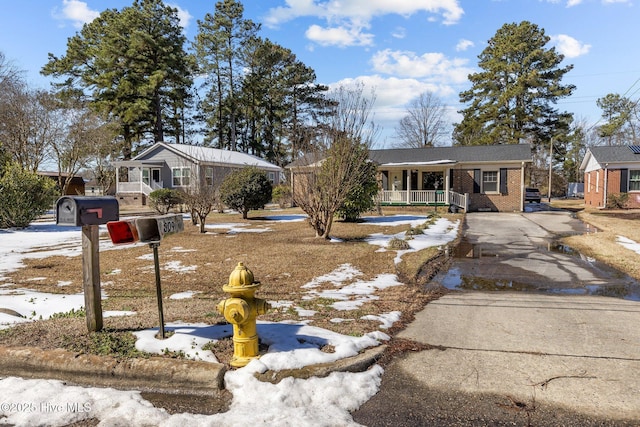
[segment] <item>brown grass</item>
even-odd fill
[[[636,242],[640,242],[640,227],[638,226],[640,218],[640,210],[636,209],[620,210],[599,209],[587,207],[580,201],[572,200],[559,207],[568,208],[576,212],[579,219],[595,227],[593,232],[581,235],[566,237],[562,241],[582,254],[592,257],[613,267],[640,281],[640,255],[620,245],[617,241],[618,236],[623,236]]]
[[[248,229],[267,228],[271,231],[259,233],[233,233],[226,229],[218,229],[202,234],[189,222],[185,222],[185,232],[167,237],[159,247],[165,321],[202,322],[214,324],[225,320],[216,310],[217,303],[229,296],[221,290],[238,262],[243,262],[262,284],[255,296],[271,301],[292,301],[294,305],[318,311],[311,319],[313,325],[345,334],[360,335],[378,328],[378,322],[362,320],[361,316],[397,310],[403,312],[403,318],[394,329],[401,328],[428,300],[438,296],[425,292],[420,283],[445,260],[435,248],[405,255],[401,264],[394,265],[395,251],[377,252],[379,248],[362,241],[371,233],[391,234],[406,231],[408,226],[384,226],[335,222],[332,235],[344,241],[335,243],[315,238],[312,230],[306,222],[276,222],[264,220],[263,215],[301,214],[297,209],[274,212],[251,212],[248,221],[235,214],[211,214],[206,224],[236,223],[245,224]],[[118,335],[145,328],[157,327],[158,317],[152,251],[147,244],[100,251],[102,289],[109,297],[103,300],[103,310],[124,310],[137,312],[135,316],[104,318],[104,332],[117,342]],[[320,299],[303,301],[306,290],[302,286],[318,276],[328,273],[347,262],[364,273],[358,279],[369,280],[382,273],[396,273],[408,286],[390,288],[375,294],[381,298],[365,304],[356,310],[337,312],[330,307],[331,301]],[[0,345],[31,345],[47,348],[62,347],[85,352],[109,352],[108,346],[96,344],[87,332],[84,317],[31,322],[0,332]],[[25,260],[26,266],[8,275],[14,288],[27,288],[45,292],[74,294],[82,292],[81,257],[56,256],[43,259]],[[310,319],[299,317],[295,310],[280,307],[259,318],[272,321]],[[176,300],[167,298],[172,294],[185,291],[198,291],[194,298]],[[194,267],[193,271],[173,271],[166,266],[169,262]],[[426,214],[427,210],[401,210],[407,214]],[[340,323],[329,322],[335,316],[352,320]],[[229,353],[229,347],[220,344],[217,353]],[[59,281],[72,282],[67,286],[58,286]],[[454,221],[462,215],[447,215]],[[398,211],[389,209],[384,212],[388,215]],[[325,284],[318,291],[334,285]],[[224,360],[229,355],[217,355]]]

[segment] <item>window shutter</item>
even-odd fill
[[[507,169],[505,168],[501,168],[500,171],[500,193],[504,195],[508,194],[507,179]]]
[[[474,179],[473,192],[476,193],[480,193],[481,189],[481,170],[479,169],[474,169]]]
[[[621,169],[620,172],[621,176],[620,177],[620,192],[623,193],[627,193],[628,191],[628,169]]]

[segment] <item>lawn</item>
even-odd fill
[[[462,215],[441,213],[434,217],[433,210],[421,209],[387,209],[382,217],[372,216],[359,223],[334,222],[331,241],[317,239],[299,210],[254,211],[246,221],[238,214],[211,214],[207,221],[207,233],[202,234],[185,219],[185,232],[166,237],[159,247],[165,323],[178,322],[215,324],[225,321],[216,311],[216,303],[229,296],[221,290],[238,262],[243,262],[262,284],[255,296],[269,300],[273,308],[258,320],[277,322],[301,322],[347,335],[358,336],[380,329],[382,320],[391,313],[402,313],[389,329],[391,333],[401,327],[435,295],[425,292],[423,284],[447,261],[442,249],[455,241]],[[98,334],[88,334],[83,313],[71,312],[48,319],[25,323],[0,331],[0,345],[23,345],[66,349],[97,354],[113,354],[122,357],[137,356],[132,332],[158,326],[158,316],[152,250],[144,244],[113,247],[105,233],[101,241],[100,261],[104,311],[130,313],[126,316],[104,317],[104,331]],[[23,259],[24,266],[5,273],[3,289],[28,289],[55,294],[77,295],[82,292],[81,259],[73,243],[59,248],[53,255]],[[414,250],[401,252],[384,248],[393,235],[407,240]],[[230,340],[222,340],[211,347],[220,361],[227,361],[231,354]]]
[[[605,263],[618,270],[640,281],[640,254],[622,245],[622,241],[629,240],[633,243],[640,242],[640,229],[638,225],[640,218],[640,209],[602,209],[585,206],[582,199],[553,200],[552,206],[569,210],[576,213],[577,218],[593,227],[590,233],[580,235],[564,237],[563,242],[585,256],[593,258]]]

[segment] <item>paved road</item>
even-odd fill
[[[395,361],[386,369],[380,393],[354,413],[354,419],[367,426],[452,425],[596,426],[640,425],[640,302],[608,297],[512,291],[516,289],[547,289],[575,287],[608,285],[608,280],[600,270],[591,268],[589,263],[578,262],[575,256],[545,250],[557,233],[583,232],[582,225],[566,213],[546,212],[532,214],[469,214],[467,218],[466,241],[473,245],[483,243],[490,256],[464,258],[454,261],[452,269],[464,269],[465,273],[491,280],[497,277],[509,279],[514,272],[530,286],[498,292],[455,291],[428,305],[399,337],[429,346],[430,350],[417,351]]]

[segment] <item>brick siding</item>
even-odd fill
[[[474,193],[474,169],[455,169],[453,172],[453,181],[452,190],[461,193],[469,193],[469,212],[485,210],[504,212],[520,211],[523,195],[521,191],[521,168],[507,169],[507,194],[501,194],[497,193],[493,194]]]

